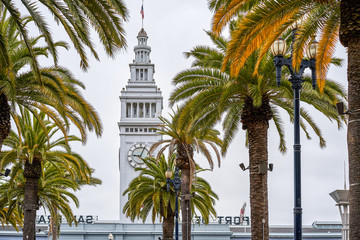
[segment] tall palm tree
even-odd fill
[[[71,226],[73,221],[76,225],[77,222],[72,212],[71,206],[69,204],[71,198],[77,208],[79,206],[79,202],[76,196],[67,190],[69,189],[75,191],[80,190],[82,186],[87,185],[95,186],[101,184],[101,180],[92,176],[93,169],[89,170],[91,171],[90,179],[85,178],[81,175],[74,175],[65,169],[59,169],[59,167],[47,162],[44,165],[43,173],[44,173],[39,184],[39,201],[42,206],[49,211],[51,217],[50,220],[50,228],[49,235],[52,234],[52,240],[57,240],[60,233],[61,217],[65,216],[67,223]]]
[[[175,208],[175,191],[172,186],[169,192],[167,190],[167,185],[165,173],[169,168],[173,172],[175,168],[175,154],[172,154],[167,161],[162,154],[159,159],[151,158],[144,159],[145,166],[137,168],[134,170],[140,172],[139,176],[130,183],[128,189],[122,194],[129,194],[129,200],[125,205],[123,211],[133,222],[135,218],[141,218],[144,222],[150,213],[151,215],[153,223],[158,216],[163,223],[163,240],[173,240]],[[209,222],[210,217],[216,217],[216,212],[214,207],[215,201],[219,197],[212,190],[208,182],[197,176],[196,181],[191,187],[191,192],[192,198],[191,205],[192,213],[196,215],[195,208],[199,211],[206,224]]]
[[[218,137],[219,133],[218,131],[206,126],[201,128],[193,128],[194,120],[189,116],[187,116],[186,124],[180,124],[178,114],[171,115],[171,121],[163,117],[159,117],[163,123],[159,125],[158,133],[171,138],[169,139],[162,140],[152,145],[150,150],[150,154],[160,147],[157,157],[158,159],[167,148],[172,153],[176,152],[176,164],[181,171],[181,188],[182,198],[181,205],[182,227],[182,240],[191,240],[191,218],[192,214],[191,210],[191,187],[196,167],[194,156],[194,150],[204,155],[208,161],[212,171],[213,167],[213,159],[208,148],[211,147],[215,153],[218,161],[218,165],[220,166],[220,155],[216,147],[222,145],[222,140]]]
[[[253,74],[257,61],[258,54],[254,53],[248,59],[245,65],[235,77],[230,74],[232,62],[228,62],[224,72],[221,71],[227,48],[228,41],[222,37],[208,33],[216,47],[198,46],[185,55],[194,57],[193,67],[177,74],[172,82],[177,86],[170,98],[171,105],[184,100],[180,118],[193,115],[196,119],[196,125],[213,125],[219,121],[223,121],[224,137],[221,153],[225,154],[229,145],[234,138],[240,126],[246,131],[246,143],[249,149],[250,195],[252,239],[262,239],[263,235],[262,227],[264,218],[264,239],[269,239],[268,224],[268,204],[267,171],[260,173],[260,165],[268,166],[267,135],[270,121],[272,119],[280,137],[279,150],[285,153],[286,147],[284,137],[283,124],[279,110],[282,109],[289,114],[291,120],[293,120],[293,93],[290,82],[282,81],[280,87],[275,86],[275,68],[269,53],[264,58],[258,66],[258,75]],[[334,82],[328,80],[322,96],[319,91],[312,91],[311,78],[305,78],[301,100],[311,105],[330,119],[337,121],[341,125],[335,106],[336,102],[345,96],[343,88]],[[325,142],[318,127],[303,107],[300,112],[302,117],[301,126],[309,139],[310,135],[306,127],[307,123],[319,138],[320,147],[325,147]],[[282,76],[287,77],[288,73],[284,72]]]
[[[41,178],[39,180],[39,190],[38,192],[39,206],[41,205],[53,215],[52,209],[48,207],[48,203],[57,204],[67,219],[70,225],[75,220],[70,207],[68,198],[73,199],[76,206],[78,206],[78,199],[71,193],[65,189],[78,190],[78,184],[74,181],[64,180],[61,175],[65,170],[57,168],[45,162]],[[21,207],[24,203],[25,181],[22,171],[23,164],[20,162],[15,162],[12,167],[11,178],[9,181],[0,185],[1,196],[0,201],[0,206],[10,209],[9,213],[6,217],[9,218],[11,211],[19,211],[21,218],[21,225],[23,225],[23,212]]]
[[[38,190],[39,206],[43,207],[45,211],[49,211],[51,217],[49,233],[51,232],[53,240],[57,240],[59,232],[61,217],[60,213],[65,217],[68,224],[72,225],[73,222],[77,224],[70,205],[70,199],[78,208],[79,202],[73,191],[79,190],[81,185],[86,183],[83,181],[78,181],[79,177],[77,175],[75,180],[67,174],[69,174],[65,168],[60,168],[49,162],[44,162],[42,171],[43,170],[41,178],[39,180],[39,192]],[[9,223],[17,229],[17,227],[23,225],[23,212],[21,207],[24,201],[24,192],[25,180],[22,173],[22,162],[17,162],[12,166],[11,179],[8,181],[0,183],[0,208],[2,208],[4,213],[1,218],[3,224]],[[91,177],[89,185],[96,185],[102,183],[99,179]],[[5,211],[9,209],[11,211]]]
[[[360,109],[360,33],[360,1],[352,0],[341,0],[340,11],[341,11],[340,36],[340,40],[343,46],[347,47],[348,59],[347,75],[348,83],[348,106],[350,111],[354,113],[349,115],[349,122],[347,135],[348,145],[349,171],[350,194],[349,198],[350,206],[350,226],[349,224],[350,239],[356,239],[360,234],[360,228],[359,224],[360,214],[360,156],[358,150],[360,143],[360,124],[357,111]]]
[[[69,204],[71,199],[77,208],[79,206],[79,202],[77,198],[71,191],[76,191],[80,189],[79,183],[73,179],[66,178],[67,172],[65,169],[59,169],[59,167],[52,164],[46,161],[43,165],[43,173],[40,179],[39,184],[39,189],[38,193],[39,201],[39,205],[43,205],[44,209],[49,211],[50,215],[50,220],[49,235],[51,232],[52,240],[57,240],[60,230],[61,216],[59,212],[66,218],[66,222],[71,226],[73,222],[77,223],[72,211],[70,204]]]
[[[9,12],[11,18],[25,43],[32,61],[32,68],[37,73],[38,79],[41,79],[37,57],[31,43],[31,38],[29,32],[29,26],[23,24],[22,19],[25,15],[31,16],[35,25],[43,36],[56,65],[58,61],[56,43],[53,38],[46,16],[39,8],[47,10],[53,17],[56,23],[62,26],[78,53],[81,59],[80,66],[86,70],[89,66],[86,50],[88,49],[95,58],[99,61],[99,57],[91,39],[91,31],[95,30],[103,47],[108,55],[113,57],[117,51],[126,47],[125,32],[122,23],[128,19],[128,10],[122,0],[100,1],[91,0],[85,1],[76,0],[70,1],[63,0],[59,1],[25,1],[17,2],[6,0],[0,0],[0,8]],[[4,44],[0,44],[0,54],[3,58],[7,58],[7,50]],[[0,39],[5,39],[7,36],[0,32]],[[22,5],[22,11],[18,8]]]
[[[44,168],[46,163],[50,164],[61,174],[63,169],[75,182],[76,177],[89,184],[92,170],[91,170],[84,159],[79,155],[71,151],[69,142],[81,140],[75,136],[71,135],[66,138],[62,136],[58,137],[59,128],[52,122],[45,119],[46,115],[42,113],[32,116],[28,110],[21,109],[21,116],[17,117],[19,130],[17,132],[11,131],[9,136],[4,143],[10,150],[3,151],[0,155],[0,168],[14,164],[18,170],[13,170],[14,174],[21,172],[25,181],[23,188],[24,204],[23,202],[24,212],[23,240],[35,239],[35,227],[36,211],[39,206],[39,179],[41,179],[44,173]],[[57,208],[67,210],[67,209],[58,203]],[[64,215],[70,220],[71,215]],[[63,180],[63,184],[67,181],[69,183],[72,181]],[[71,195],[65,195],[75,200]],[[78,184],[73,185],[74,189]],[[63,194],[60,190],[58,193]]]
[[[294,46],[295,54],[295,64],[299,64],[302,53],[302,47],[315,33],[321,33],[318,53],[316,57],[320,88],[324,86],[325,75],[335,48],[336,42],[340,39],[341,44],[347,48],[348,58],[347,78],[348,82],[348,105],[350,112],[349,123],[347,135],[348,143],[349,169],[350,195],[350,239],[355,238],[360,235],[360,229],[358,222],[360,215],[360,156],[357,149],[360,144],[360,123],[356,112],[360,107],[360,97],[359,93],[360,85],[359,77],[360,73],[360,1],[356,0],[296,0],[292,1],[286,0],[266,0],[262,1],[242,0],[209,0],[209,7],[215,11],[213,22],[213,31],[219,33],[228,22],[239,14],[244,15],[238,18],[238,29],[232,36],[231,45],[228,49],[228,59],[237,62],[233,68],[235,72],[242,66],[248,54],[256,47],[262,46],[264,52],[281,33],[300,18],[306,20],[304,26],[300,31],[297,41]]]
[[[66,136],[71,121],[78,129],[85,143],[87,134],[86,128],[100,136],[102,132],[102,127],[98,116],[95,110],[82,96],[78,88],[84,88],[84,85],[72,75],[70,71],[60,66],[44,67],[39,68],[42,83],[38,82],[29,66],[31,65],[31,59],[26,44],[22,38],[20,33],[16,28],[15,23],[11,19],[7,18],[6,11],[0,10],[0,31],[3,37],[0,42],[6,46],[9,63],[5,62],[4,58],[0,58],[0,151],[3,141],[9,133],[11,114],[15,112],[18,105],[27,108],[35,114],[37,109],[45,113],[55,122]],[[46,47],[39,46],[38,42],[44,40],[43,36],[30,39],[30,44],[34,48],[34,52],[37,57],[47,57],[49,53],[50,49]],[[66,47],[65,42],[56,42],[55,47]],[[28,18],[22,20],[22,25],[26,25],[32,20]]]

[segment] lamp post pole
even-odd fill
[[[171,179],[171,171],[172,170],[168,169],[166,174],[167,186],[167,191],[169,191],[170,185],[171,182],[174,186],[175,194],[176,197],[175,201],[175,240],[178,240],[178,235],[179,231],[178,226],[178,193],[180,189],[181,181],[179,173],[179,170],[177,166],[175,166],[175,172],[174,179]]]
[[[276,68],[276,81],[278,86],[280,86],[281,78],[281,68],[285,65],[289,69],[290,73],[289,81],[291,82],[294,93],[294,240],[302,240],[302,218],[301,195],[301,155],[300,132],[300,90],[302,89],[303,77],[302,77],[305,69],[310,67],[312,74],[312,85],[314,90],[316,87],[316,72],[315,67],[316,45],[315,41],[311,44],[307,52],[309,59],[302,59],[299,70],[293,69],[292,64],[292,60],[293,45],[295,38],[297,29],[295,28],[292,33],[292,39],[291,54],[289,58],[283,58],[286,51],[286,44],[284,40],[280,38],[272,44],[271,50],[274,56],[274,64]]]

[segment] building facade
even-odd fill
[[[60,234],[59,240],[157,240],[162,239],[162,224],[144,224],[111,222],[101,221],[96,221],[90,225],[85,223],[70,227],[66,224],[62,224]],[[214,223],[207,225],[195,223],[192,224],[192,240],[251,240],[251,226],[244,226],[224,224]],[[303,225],[303,240],[341,240],[341,222],[315,222],[311,225]],[[270,226],[270,240],[293,240],[293,226]],[[17,232],[12,227],[0,229],[0,240],[22,240],[22,232]],[[48,225],[42,224],[37,225],[36,239],[39,240],[51,239],[48,233]],[[181,230],[179,237],[181,240]]]
[[[163,107],[163,99],[161,91],[157,86],[153,77],[155,72],[155,65],[151,63],[150,56],[151,48],[147,43],[148,37],[143,27],[137,35],[138,43],[134,48],[135,57],[133,63],[129,64],[130,70],[130,78],[126,86],[121,92],[120,98],[121,106],[121,113],[120,120],[118,124],[120,135],[119,163],[120,179],[120,223],[128,223],[131,221],[121,212],[128,198],[122,195],[127,188],[129,184],[137,175],[134,168],[143,164],[141,159],[148,155],[149,149],[152,144],[161,140],[161,135],[157,134],[156,129],[161,122],[158,117],[161,116]]]

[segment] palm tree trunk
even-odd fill
[[[59,215],[58,210],[56,206],[53,207],[54,212],[54,216],[51,216],[50,221],[50,228],[49,234],[51,231],[52,236],[52,240],[57,240],[58,238],[59,233],[58,230],[60,222],[60,220],[61,216]]]
[[[348,47],[348,66],[347,70],[348,86],[348,98],[349,110],[353,112],[349,116],[348,130],[347,134],[349,165],[349,177],[350,189],[349,193],[350,213],[349,235],[350,239],[359,239],[360,233],[360,227],[359,223],[360,215],[360,153],[358,149],[360,145],[360,62],[360,0],[341,0],[341,4],[340,8],[341,12],[340,39],[341,43],[346,47]]]
[[[175,216],[174,212],[171,208],[171,207],[170,203],[168,206],[167,215],[168,216],[164,217],[162,227],[163,225],[163,240],[174,240],[173,236],[174,232],[174,216]]]
[[[249,146],[249,154],[250,188],[251,223],[251,240],[269,240],[268,208],[268,201],[267,172],[268,160],[267,141],[268,121],[257,121],[247,125]],[[266,171],[260,175],[259,171],[259,164],[266,166]]]
[[[192,212],[191,214],[190,184],[191,173],[190,172],[190,168],[186,168],[181,170],[181,203],[182,223],[182,240],[191,240],[191,218]]]
[[[182,240],[191,240],[191,219],[192,215],[191,210],[191,197],[190,193],[191,189],[191,177],[192,177],[190,169],[190,163],[189,154],[192,159],[193,157],[193,149],[191,145],[186,144],[182,144],[177,147],[177,151],[178,155],[176,160],[176,164],[181,171],[181,191],[180,189],[181,195],[181,208],[182,230]]]
[[[38,205],[37,199],[38,183],[38,179],[30,178],[26,178],[25,189],[24,210],[24,221],[23,236],[23,240],[34,240],[35,238],[35,227],[36,213],[37,203]]]
[[[359,149],[360,143],[360,75],[360,37],[348,41],[348,69],[347,73],[348,79],[348,92],[349,110],[354,112],[350,114],[349,119],[347,136],[349,160],[349,172],[350,194],[349,198],[350,206],[350,239],[358,239],[360,235],[360,227],[359,223],[360,215],[360,153]]]
[[[33,163],[34,164],[30,164],[27,160],[25,163],[24,172],[24,176],[26,180],[25,185],[24,209],[24,219],[23,236],[23,240],[35,240],[36,238],[35,234],[36,234],[35,228],[36,226],[36,211],[38,208],[38,181],[40,177],[41,171],[41,162],[38,158],[34,158]]]

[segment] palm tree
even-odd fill
[[[348,106],[350,110],[357,111],[360,107],[360,97],[359,93],[360,85],[359,77],[360,73],[359,63],[360,55],[360,0],[296,0],[292,1],[280,0],[253,1],[249,0],[209,0],[209,7],[215,11],[213,22],[213,30],[218,33],[232,18],[237,17],[239,13],[244,14],[238,21],[237,31],[232,35],[231,45],[228,49],[228,58],[235,62],[234,70],[241,68],[248,54],[256,48],[261,47],[264,52],[283,31],[300,18],[306,20],[295,44],[295,63],[299,64],[302,53],[302,46],[315,34],[319,32],[321,36],[317,58],[317,68],[320,81],[319,86],[323,88],[326,72],[338,38],[344,47],[347,47],[348,59],[347,77],[348,81]],[[349,115],[348,138],[349,171],[350,193],[350,239],[355,238],[360,235],[360,229],[358,222],[360,215],[360,158],[358,151],[360,140],[359,136],[360,122],[356,120],[358,115],[354,113]]]
[[[350,226],[349,224],[350,239],[356,239],[360,234],[360,225],[359,227],[360,212],[360,157],[358,153],[358,147],[360,144],[360,123],[358,120],[358,113],[355,112],[360,108],[360,96],[359,92],[360,88],[360,80],[359,82],[360,71],[360,2],[355,0],[341,0],[340,11],[341,11],[340,36],[340,40],[343,46],[347,47],[348,59],[347,75],[348,83],[348,105],[349,109],[355,111],[349,115],[349,122],[347,136],[348,142],[349,174],[350,194],[349,198],[350,206]]]
[[[196,168],[194,157],[194,150],[201,153],[205,156],[209,163],[211,171],[213,168],[213,159],[207,146],[211,146],[215,153],[220,167],[220,155],[216,147],[222,145],[222,140],[218,137],[219,133],[218,131],[208,127],[197,128],[193,128],[194,121],[191,117],[187,116],[186,124],[180,124],[178,114],[171,115],[171,121],[170,121],[163,117],[159,117],[163,123],[159,125],[158,133],[170,137],[170,139],[162,140],[154,144],[153,145],[150,150],[150,154],[160,147],[157,157],[158,159],[166,149],[170,149],[170,153],[176,152],[176,164],[181,171],[181,191],[183,198],[181,202],[182,230],[182,240],[191,240],[191,189],[192,181]]]
[[[61,217],[59,211],[66,217],[67,223],[71,226],[73,222],[77,224],[70,205],[70,199],[78,208],[79,202],[77,198],[72,192],[80,189],[80,186],[85,184],[85,182],[72,179],[65,168],[60,168],[49,162],[44,162],[42,171],[43,170],[41,178],[39,180],[39,189],[38,193],[39,201],[39,206],[43,207],[45,211],[49,211],[51,217],[49,235],[51,232],[53,240],[57,239],[59,232]],[[1,221],[5,224],[8,222],[18,230],[17,227],[23,224],[23,212],[21,207],[24,200],[24,192],[25,180],[22,173],[22,162],[16,162],[12,167],[11,179],[8,181],[0,184],[0,208],[2,208],[4,213],[1,218]],[[95,185],[102,183],[99,179],[91,177],[89,185]],[[75,179],[79,179],[77,175]],[[4,211],[8,209],[11,211]]]
[[[45,67],[39,68],[42,83],[39,83],[30,69],[31,61],[27,47],[15,25],[14,21],[6,17],[6,11],[2,10],[0,15],[0,32],[4,37],[1,42],[6,46],[9,63],[5,62],[4,58],[0,58],[0,151],[3,141],[9,133],[11,116],[16,110],[17,106],[25,107],[35,114],[37,109],[45,113],[55,122],[66,136],[70,122],[72,122],[78,129],[84,142],[86,142],[86,130],[95,131],[99,137],[102,132],[102,127],[98,116],[95,110],[83,97],[77,87],[84,88],[83,84],[73,76],[69,70],[59,66]],[[34,48],[34,52],[37,57],[47,57],[49,53],[50,49],[47,47],[38,46],[37,43],[44,39],[42,35],[38,37],[30,39],[30,44]],[[58,42],[54,46],[66,47],[66,43]],[[23,19],[22,24],[26,25],[30,22],[29,18]],[[16,119],[13,120],[16,124]]]
[[[75,217],[69,204],[70,200],[74,203],[77,208],[79,206],[79,202],[76,196],[68,190],[76,191],[80,189],[79,182],[63,177],[67,175],[67,171],[47,162],[43,166],[43,172],[42,176],[39,180],[39,189],[38,193],[39,201],[39,205],[42,205],[45,209],[49,211],[51,217],[50,222],[49,234],[51,233],[53,240],[56,240],[59,234],[61,219],[60,211],[66,219],[68,224],[71,226],[74,221],[76,225],[77,223]]]
[[[175,191],[172,186],[169,192],[167,190],[167,185],[165,173],[169,168],[174,172],[175,164],[175,154],[171,154],[167,162],[163,154],[159,159],[151,158],[144,159],[145,166],[137,168],[134,170],[140,172],[139,176],[130,183],[128,188],[123,194],[129,194],[129,199],[124,208],[123,211],[133,222],[136,218],[141,218],[144,222],[150,213],[154,223],[158,216],[163,223],[163,240],[173,240],[175,208]],[[215,200],[219,198],[211,189],[210,184],[200,177],[197,177],[196,182],[191,187],[191,194],[192,196],[191,207],[193,215],[196,208],[200,213],[207,224],[210,217],[215,217],[216,213],[214,208]]]
[[[117,51],[126,47],[125,32],[122,23],[128,19],[128,10],[122,0],[100,1],[89,0],[85,1],[76,0],[70,1],[60,0],[62,1],[21,1],[22,9],[27,12],[23,15],[14,1],[1,0],[0,4],[1,8],[8,11],[12,20],[25,43],[32,61],[32,68],[37,74],[40,81],[40,72],[36,54],[31,43],[31,38],[29,35],[29,27],[23,24],[22,19],[24,15],[30,15],[42,36],[43,35],[50,52],[54,59],[55,65],[57,64],[58,60],[56,45],[46,18],[39,8],[46,9],[54,18],[55,22],[63,27],[78,53],[81,59],[80,66],[85,70],[89,67],[88,58],[86,52],[87,48],[98,61],[99,57],[91,39],[91,31],[95,30],[104,49],[109,56],[113,57]],[[6,45],[0,43],[0,53],[3,58],[7,58],[7,52]],[[0,39],[6,39],[6,34],[0,33]]]
[[[74,194],[65,189],[70,189],[74,191],[79,189],[78,184],[74,181],[64,180],[61,175],[65,169],[59,169],[48,163],[45,162],[41,178],[39,180],[39,190],[38,192],[39,206],[43,206],[50,211],[51,216],[53,216],[53,209],[49,207],[49,203],[60,208],[67,219],[67,222],[71,225],[75,220],[70,207],[68,198],[73,199],[76,206],[78,206],[78,201]],[[25,201],[24,199],[25,185],[25,180],[22,171],[23,164],[20,162],[16,162],[12,168],[11,180],[0,185],[0,189],[1,193],[0,204],[1,207],[6,207],[10,209],[9,213],[20,213],[21,220],[19,225],[23,225],[23,215],[24,213],[21,207]]]
[[[211,126],[222,120],[224,132],[224,138],[221,153],[226,154],[227,148],[234,138],[240,126],[246,131],[246,143],[249,149],[250,193],[252,239],[262,239],[263,235],[262,226],[262,220],[265,219],[264,230],[264,239],[268,239],[268,205],[267,172],[259,174],[260,165],[268,166],[267,136],[270,120],[272,119],[280,137],[279,149],[282,153],[286,151],[286,144],[284,138],[283,124],[280,114],[279,109],[285,110],[293,121],[293,93],[290,82],[283,80],[278,88],[275,83],[275,68],[269,53],[264,58],[258,66],[258,75],[253,74],[257,61],[258,54],[254,53],[248,59],[245,65],[235,77],[230,74],[232,62],[228,62],[224,72],[221,71],[227,48],[228,41],[220,36],[216,38],[213,34],[208,33],[216,47],[198,46],[185,55],[194,57],[193,67],[177,74],[172,82],[177,86],[170,98],[171,105],[183,100],[180,119],[190,115],[197,119],[195,125],[204,125]],[[330,119],[337,121],[340,127],[341,123],[334,105],[341,98],[345,97],[343,88],[334,82],[328,80],[322,96],[319,91],[312,91],[311,78],[305,78],[304,86],[302,92],[302,101],[312,105]],[[319,138],[320,147],[325,147],[325,141],[321,135],[321,131],[303,107],[301,113],[302,119],[301,126],[308,138],[311,138],[305,124],[307,122]],[[284,72],[283,76],[287,77],[288,73]]]
[[[87,185],[95,186],[101,184],[101,180],[92,176],[93,170],[92,168],[91,171],[90,179],[85,178],[85,180],[82,175],[73,175],[67,170],[54,165],[48,162],[44,164],[43,174],[39,184],[39,193],[38,191],[40,205],[49,211],[51,217],[50,220],[50,228],[49,235],[52,234],[52,240],[58,239],[60,231],[61,217],[60,212],[66,219],[68,224],[71,226],[73,221],[76,225],[77,222],[69,204],[70,199],[74,202],[75,206],[79,207],[79,202],[76,196],[67,190],[69,189],[75,191],[80,190],[82,186]]]
[[[62,169],[75,181],[76,177],[89,184],[92,170],[91,170],[84,159],[79,155],[71,151],[69,142],[80,141],[80,139],[72,135],[65,137],[57,137],[59,129],[55,123],[45,119],[46,114],[42,113],[32,116],[28,110],[20,108],[21,115],[17,118],[19,129],[17,133],[11,131],[9,136],[3,143],[11,149],[1,153],[0,168],[14,164],[17,170],[13,170],[13,174],[17,174],[21,172],[25,181],[23,188],[24,204],[23,202],[24,212],[23,240],[35,239],[35,227],[36,211],[39,206],[39,179],[41,179],[44,173],[44,168],[46,163],[52,165],[61,175]],[[69,209],[57,202],[57,208],[65,212]],[[67,219],[71,224],[71,215],[67,214]],[[71,187],[71,185],[65,187],[75,188],[78,184],[77,183]],[[71,181],[63,180],[62,182],[70,183]],[[65,195],[73,200],[73,196]],[[63,194],[59,190],[57,194]],[[50,212],[52,213],[51,207]]]

